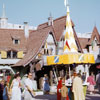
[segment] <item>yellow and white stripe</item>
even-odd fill
[[[68,52],[77,52],[77,45],[76,45],[75,38],[74,38],[73,29],[72,28],[71,20],[70,20],[69,6],[67,4],[66,33],[65,33],[65,41],[64,41],[64,53],[68,53]],[[67,42],[67,44],[66,43]],[[67,45],[68,44],[68,45]]]

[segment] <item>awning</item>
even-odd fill
[[[0,70],[7,70],[11,71],[12,74],[16,74],[15,73],[11,67],[9,66],[0,66]]]
[[[89,63],[94,64],[95,63],[94,56],[93,54],[89,54],[75,53],[70,53],[66,54],[60,55],[51,56],[47,56],[47,65],[51,65],[62,64],[71,64],[75,63],[79,64],[84,63]]]

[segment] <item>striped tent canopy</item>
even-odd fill
[[[67,12],[66,25],[66,30],[64,31],[66,31],[65,35],[64,48],[64,53],[73,52],[77,52],[77,47],[74,36],[71,22],[70,17],[69,6],[67,6]]]
[[[95,55],[91,54],[87,53],[88,54],[79,53],[77,47],[75,40],[75,38],[73,32],[72,26],[70,18],[70,15],[69,6],[67,2],[67,11],[66,24],[66,28],[65,32],[66,30],[65,36],[64,47],[64,51],[62,55],[58,55],[50,56],[47,57],[47,65],[51,65],[62,64],[71,64],[75,63],[79,64],[83,63],[87,64],[85,63],[91,63],[91,64],[95,63],[94,56]],[[65,7],[66,5],[66,0],[65,1]]]

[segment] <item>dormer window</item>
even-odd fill
[[[18,44],[18,40],[15,40],[15,44]]]
[[[20,44],[20,41],[18,39],[14,39],[13,42],[15,44]]]

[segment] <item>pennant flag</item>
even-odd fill
[[[74,36],[71,22],[70,17],[69,10],[69,6],[67,4],[67,12],[66,25],[66,30],[64,31],[66,31],[65,35],[64,48],[64,53],[73,52],[77,52],[77,47]],[[65,0],[65,4],[66,4],[66,0]]]
[[[70,49],[69,45],[66,39],[66,46]]]

